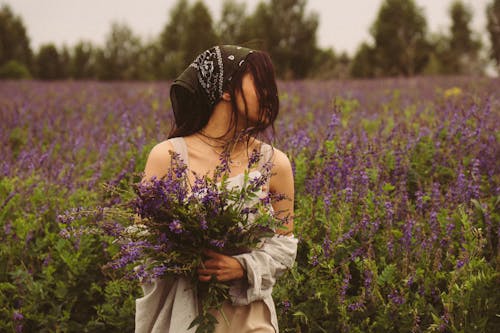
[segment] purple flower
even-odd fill
[[[23,314],[17,311],[14,311],[12,319],[15,321],[20,321],[24,319],[24,316],[22,315]]]
[[[291,302],[288,300],[284,300],[286,301],[282,301],[282,305],[284,309],[284,312],[286,312],[290,309],[291,305]]]
[[[362,300],[359,301],[354,303],[349,304],[348,306],[348,310],[351,311],[355,311],[363,307],[364,303],[364,301]]]
[[[339,296],[340,302],[344,302],[346,293],[348,288],[350,279],[351,279],[351,275],[348,273],[343,280],[340,288],[340,292]]]
[[[153,268],[152,277],[154,279],[155,279],[159,278],[163,276],[167,269],[167,266],[162,265],[160,266],[156,266]]]
[[[456,268],[459,269],[463,267],[464,265],[468,263],[468,259],[466,257],[465,259],[461,259],[457,261]]]
[[[261,156],[260,152],[258,150],[254,149],[252,152],[251,156],[249,157],[248,168],[250,168],[254,165],[260,160]]]
[[[326,258],[330,257],[332,252],[332,248],[333,242],[327,237],[325,237],[323,243],[323,251],[324,255]]]
[[[200,222],[200,227],[202,230],[206,230],[208,229],[208,225],[206,220],[204,219],[203,218]]]
[[[391,300],[393,304],[397,305],[401,305],[405,303],[405,300],[403,296],[401,296],[398,290],[394,290],[393,292],[387,295],[390,300]]]
[[[181,222],[178,220],[173,220],[169,225],[170,232],[171,231],[175,233],[175,234],[179,234],[183,232],[183,228]]]
[[[210,240],[209,244],[210,243],[213,247],[214,246],[218,248],[223,248],[225,244],[226,243],[222,240]]]
[[[12,228],[12,224],[10,221],[8,222],[4,225],[4,231],[6,235],[9,235],[11,232]]]
[[[315,255],[311,257],[312,261],[311,263],[313,267],[317,267],[315,266],[319,265],[318,257],[319,256]]]

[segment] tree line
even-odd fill
[[[449,8],[451,24],[447,33],[433,33],[428,31],[427,22],[422,9],[418,7],[414,0],[384,0],[370,29],[372,41],[363,42],[352,57],[344,52],[339,54],[331,48],[323,49],[318,46],[316,36],[319,20],[318,13],[306,11],[307,0],[279,0],[261,1],[252,13],[247,13],[246,3],[233,0],[224,0],[219,22],[215,22],[203,1],[199,0],[192,4],[187,0],[179,0],[168,14],[168,19],[159,35],[149,41],[144,41],[125,23],[113,22],[102,46],[83,40],[71,47],[66,46],[58,47],[52,43],[41,45],[38,50],[33,51],[22,19],[5,4],[0,10],[0,78],[33,78],[46,80],[67,79],[124,80],[168,80],[175,77],[202,51],[216,44],[238,44],[265,50],[271,54],[278,76],[283,79],[367,77],[462,74],[484,75],[485,67],[490,60],[500,69],[500,0],[492,0],[486,10],[489,47],[483,45],[476,32],[471,30],[472,10],[460,0],[453,1]]]

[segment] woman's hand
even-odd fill
[[[234,280],[243,278],[245,274],[244,270],[240,263],[234,258],[230,256],[224,255],[216,252],[212,250],[206,250],[205,254],[211,258],[203,262],[204,268],[198,268],[199,280],[202,281],[207,282],[214,276],[216,280],[222,282]]]

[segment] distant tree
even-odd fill
[[[190,9],[189,14],[184,18],[187,22],[182,40],[181,41],[181,48],[185,53],[186,66],[195,59],[196,56],[203,51],[217,44],[218,42],[218,38],[213,27],[213,22],[209,11],[205,4],[201,1],[197,1]]]
[[[411,76],[420,73],[424,68],[429,59],[430,47],[426,39],[426,31],[427,27],[426,20],[423,14],[422,9],[418,8],[413,0],[385,0],[379,10],[376,20],[371,29],[371,33],[375,42],[374,48],[377,66],[377,71],[376,75],[387,76],[398,75]]]
[[[190,6],[187,0],[178,0],[176,4],[170,12],[169,18],[168,22],[160,35],[157,46],[155,46],[153,52],[157,70],[157,76],[162,79],[170,79],[174,78],[182,72],[194,59],[199,53],[217,44],[218,38],[213,27],[213,23],[208,8],[200,1],[196,2],[193,6]]]
[[[62,79],[66,79],[70,77],[71,75],[72,58],[71,53],[69,49],[66,45],[63,45],[61,49],[59,51],[59,61],[61,69],[61,77]]]
[[[182,39],[186,29],[186,16],[190,8],[187,0],[178,0],[174,7],[170,10],[168,22],[161,33],[154,54],[154,60],[157,70],[157,77],[164,79],[168,79],[173,78],[183,70],[186,60],[184,60],[184,53],[182,49]]]
[[[316,52],[313,64],[308,76],[315,79],[329,79],[338,78],[340,75],[338,66],[339,64],[338,58],[333,49],[329,48],[327,49],[320,49]]]
[[[375,70],[377,65],[375,56],[374,55],[375,52],[374,47],[366,43],[362,43],[359,47],[352,61],[350,69],[350,75],[355,78],[371,78],[375,76]]]
[[[154,40],[146,41],[142,47],[136,59],[136,65],[139,70],[137,77],[137,79],[150,81],[155,80],[160,78],[157,72],[154,61],[157,53],[158,43]]]
[[[73,48],[72,53],[72,57],[70,73],[71,77],[78,79],[87,79],[96,77],[95,50],[93,45],[89,42],[83,41],[79,41]]]
[[[61,59],[58,51],[55,45],[51,43],[41,46],[36,56],[36,71],[37,77],[43,80],[53,80],[62,79],[64,76],[64,70],[61,63]]]
[[[124,23],[113,22],[111,26],[111,30],[106,39],[104,48],[97,51],[97,56],[98,78],[104,80],[129,80],[138,78],[140,69],[137,66],[137,58],[141,49],[141,42],[139,37],[135,36],[130,28]]]
[[[261,2],[257,7],[254,13],[247,18],[243,24],[244,33],[242,39],[250,41],[258,41],[263,49],[268,51],[273,59],[278,75],[283,78],[302,78],[307,76],[313,68],[316,55],[318,48],[316,42],[316,33],[319,22],[317,13],[312,13],[306,14],[305,11],[306,0],[271,0],[269,4]]]
[[[246,18],[246,8],[245,3],[239,3],[234,0],[224,0],[222,5],[222,9],[221,18],[217,25],[217,33],[222,44],[240,44],[244,42],[243,37],[243,24]]]
[[[430,52],[429,59],[423,72],[424,74],[431,75],[443,75],[452,74],[456,73],[456,56],[451,52],[450,43],[450,38],[448,35],[441,33],[432,33],[428,39],[431,46],[431,50]]]
[[[487,29],[489,33],[491,45],[491,51],[490,55],[492,59],[496,62],[498,71],[500,74],[500,0],[494,0],[488,6],[486,11],[487,17]]]
[[[22,66],[26,67],[24,71],[32,71],[33,59],[33,54],[29,45],[30,42],[26,32],[26,29],[20,17],[14,15],[12,11],[8,5],[3,5],[0,10],[0,67],[5,64],[13,60],[17,63],[16,67]]]
[[[474,63],[477,63],[481,44],[480,40],[473,37],[470,25],[472,18],[472,10],[461,1],[459,0],[455,0],[452,4],[449,10],[452,22],[450,30],[451,34],[450,43],[450,52],[453,56],[451,65],[454,73],[471,73],[470,69]]]

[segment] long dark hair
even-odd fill
[[[227,132],[220,137],[215,139],[219,139],[225,136],[232,131],[234,133],[232,140],[229,141],[229,145],[234,144],[241,134],[236,131],[239,116],[236,101],[236,97],[237,93],[241,93],[244,102],[248,128],[248,111],[247,102],[242,91],[242,83],[244,75],[248,73],[252,74],[259,102],[259,113],[258,122],[253,127],[245,129],[245,137],[247,141],[247,146],[251,137],[256,137],[270,127],[274,135],[275,129],[274,124],[279,112],[279,100],[274,68],[270,57],[266,52],[260,51],[255,51],[248,55],[245,62],[236,73],[234,73],[231,80],[225,83],[223,90],[227,92],[231,95],[232,116],[230,125]],[[168,136],[168,138],[188,136],[198,132],[206,126],[215,108],[210,106],[205,96],[199,95],[195,97],[182,87],[172,85],[172,89],[176,89],[177,100],[173,106],[177,109],[182,110],[177,114],[182,115],[176,119],[175,123]]]

